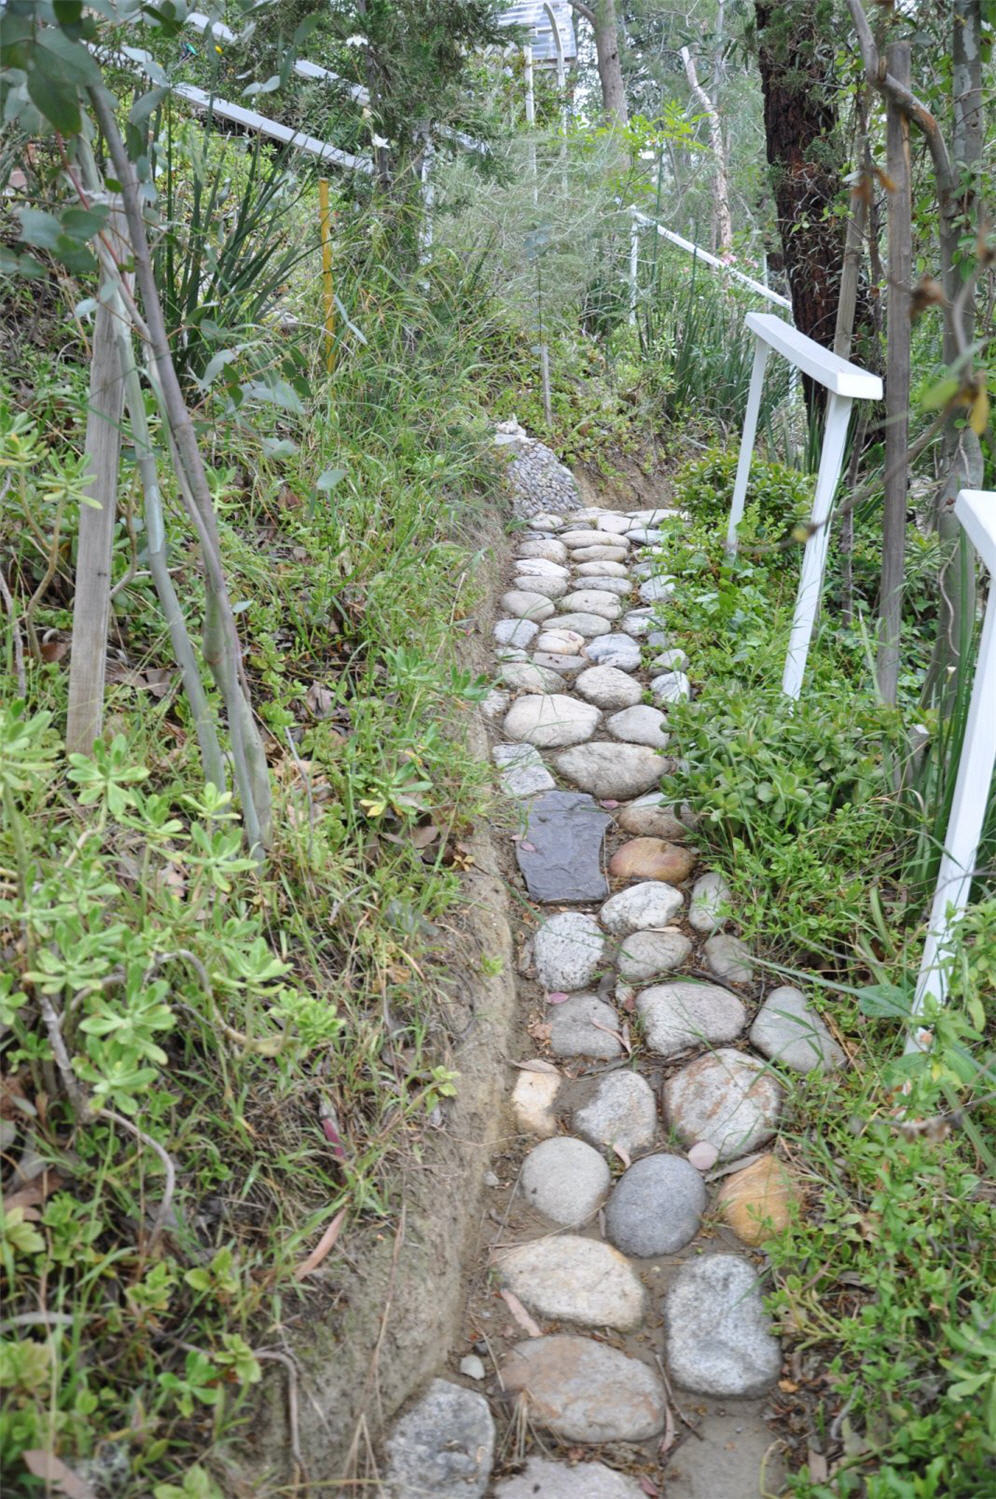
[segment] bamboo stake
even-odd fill
[[[327,178],[320,178],[319,183],[319,195],[322,253],[322,262],[326,341],[326,364],[328,373],[333,373],[335,365],[335,309],[332,265],[331,224],[329,202],[329,183]]]

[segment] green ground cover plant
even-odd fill
[[[259,318],[231,300],[232,326],[256,329],[251,349],[230,340],[232,384],[190,364],[197,422],[274,784],[276,841],[264,870],[246,857],[231,800],[202,784],[192,726],[144,565],[144,536],[126,440],[121,519],[115,532],[107,733],[90,758],[62,753],[78,475],[86,408],[86,323],[53,296],[47,335],[8,364],[0,394],[0,483],[6,484],[2,554],[10,591],[2,644],[0,921],[6,966],[0,992],[6,1202],[0,1258],[5,1308],[0,1339],[0,1463],[25,1494],[45,1491],[33,1453],[58,1453],[71,1469],[122,1495],[215,1494],[283,1313],[328,1295],[294,1273],[333,1227],[357,1234],[395,1213],[402,1173],[458,1085],[434,967],[439,922],[457,899],[466,838],[489,795],[464,730],[484,687],[459,650],[477,599],[483,512],[501,493],[487,445],[478,353],[494,314],[462,267],[444,257],[416,283],[398,276],[367,226],[337,239],[338,294],[359,337],[341,320],[330,378],[315,316],[316,257],[303,261],[278,290],[291,333],[269,337],[273,364],[293,345],[303,377],[291,400],[259,398]],[[194,610],[196,564],[177,512],[169,505],[170,546],[177,590]],[[203,205],[205,245],[226,207],[219,196]],[[162,264],[183,295],[189,260]],[[67,350],[53,366],[49,337]],[[29,623],[39,651],[23,650]],[[313,185],[301,201],[314,217]]]
[[[789,1491],[799,1499],[915,1499],[942,1495],[968,1499],[988,1490],[996,1470],[996,1266],[991,1131],[996,1120],[992,970],[996,933],[992,899],[973,904],[962,926],[948,1007],[927,1010],[930,1050],[903,1054],[935,860],[923,857],[943,836],[943,815],[923,794],[924,776],[907,734],[919,708],[912,689],[897,710],[878,703],[861,631],[841,628],[831,596],[810,659],[803,696],[791,705],[778,690],[797,577],[797,518],[805,509],[806,478],[756,460],[737,562],[722,553],[734,460],[719,452],[691,462],[675,476],[675,495],[692,519],[674,526],[661,564],[680,584],[660,612],[673,643],[688,650],[697,698],[668,712],[682,759],[666,789],[700,809],[700,841],[729,883],[737,924],[774,978],[801,984],[847,1046],[850,1064],[839,1072],[792,1081],[786,1136],[805,1191],[805,1206],[793,1226],[772,1244],[772,1302],[788,1344],[792,1374],[776,1399],[794,1452]],[[989,888],[983,849],[981,895]]]

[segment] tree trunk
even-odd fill
[[[835,138],[837,118],[833,69],[833,36],[824,23],[822,0],[804,0],[793,7],[755,1],[759,67],[763,92],[766,148],[796,327],[825,347],[833,345],[842,257],[843,230],[833,210],[841,181]],[[813,409],[816,394],[809,379],[804,382],[808,408]]]
[[[887,111],[887,170],[890,181],[888,216],[888,250],[889,284],[887,315],[887,340],[885,468],[877,678],[879,694],[885,703],[896,704],[898,685],[901,616],[905,561],[910,383],[910,287],[912,275],[912,242],[909,125],[905,112],[891,99]],[[895,42],[887,50],[887,68],[903,86],[909,87],[911,74],[909,42]]]
[[[619,54],[618,29],[614,0],[591,0],[590,4],[571,0],[572,10],[591,25],[594,35],[598,71],[601,86],[604,113],[621,125],[628,124],[628,106]]]
[[[714,225],[713,250],[721,254],[729,252],[732,247],[732,223],[730,205],[726,153],[719,116],[712,102],[699,82],[694,60],[688,47],[681,47],[681,56],[692,95],[707,116],[711,146],[714,162]]]

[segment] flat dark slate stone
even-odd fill
[[[571,902],[600,900],[607,896],[609,887],[603,870],[602,847],[606,828],[612,820],[587,793],[551,790],[533,800],[529,808],[528,820],[524,836],[516,845],[516,856],[531,898],[543,902]]]

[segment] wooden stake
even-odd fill
[[[334,372],[335,360],[335,309],[332,265],[331,222],[329,204],[329,180],[322,177],[319,181],[319,197],[322,247],[322,259],[326,339],[326,365],[329,373]]]
[[[80,508],[68,700],[66,752],[90,755],[102,730],[107,638],[110,614],[111,570],[123,409],[123,377],[113,304],[100,299],[96,310],[89,390],[86,449],[91,476],[86,492],[92,503]],[[125,244],[123,215],[116,209],[109,220],[109,230],[116,236],[117,246]]]

